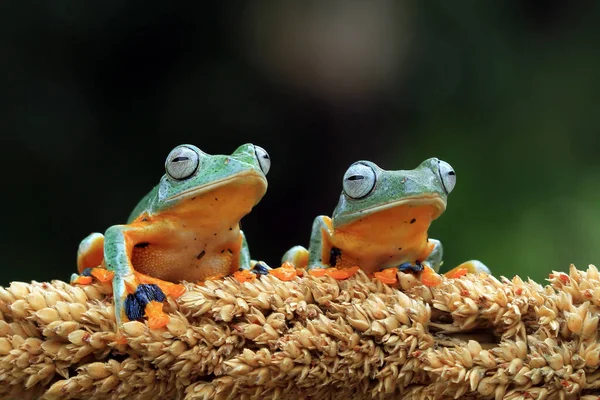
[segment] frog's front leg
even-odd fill
[[[314,219],[311,231],[311,235],[308,252],[308,269],[333,267],[336,265],[331,265],[332,246],[330,239],[333,233],[332,220],[327,216],[319,216]]]
[[[443,253],[443,247],[440,241],[436,239],[428,239],[429,245],[432,249],[430,253],[424,262],[429,266],[436,272],[438,272],[440,267],[442,263]]]
[[[239,270],[249,270],[254,273],[258,275],[266,275],[271,269],[265,262],[252,260],[250,256],[249,247],[244,233],[240,230],[241,241],[241,245],[239,259]]]
[[[311,269],[328,267],[330,262],[331,246],[329,238],[331,237],[332,227],[331,219],[326,216],[317,216],[312,225],[310,242],[308,250],[302,246],[295,246],[289,249],[282,257],[282,263],[291,263],[297,268],[306,268]]]
[[[405,262],[397,266],[398,270],[402,271],[402,272],[406,271],[419,272],[423,271],[424,266],[431,268],[433,272],[437,272],[442,264],[443,250],[442,244],[439,240],[433,239],[428,239],[427,254],[428,254],[424,260],[417,260],[414,263],[410,262]]]
[[[145,314],[148,318],[148,325],[153,328],[164,326],[168,321],[168,317],[162,310],[162,303],[166,297],[165,290],[173,284],[164,281],[167,286],[161,285],[163,281],[140,274],[135,271],[131,262],[132,251],[136,244],[144,242],[144,228],[129,225],[117,225],[109,228],[105,233],[104,259],[107,269],[115,274],[112,281],[115,307],[115,313],[117,324],[117,330],[121,329],[125,317],[129,320],[141,320]]]

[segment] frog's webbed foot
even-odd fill
[[[246,269],[242,267],[237,271],[232,276],[241,283],[254,281],[258,276],[264,275],[268,275],[272,269],[263,261],[258,261],[252,260],[250,263],[252,269]]]
[[[486,265],[481,262],[477,260],[470,260],[463,263],[449,271],[443,274],[449,278],[458,278],[467,274],[467,273],[478,274],[482,273],[491,275],[491,271]]]
[[[163,303],[166,298],[166,296],[162,289],[156,284],[151,283],[149,284],[139,284],[133,293],[127,295],[124,302],[124,310],[126,317],[130,320],[140,320],[147,316],[148,319],[148,328],[155,329],[165,326],[169,321],[169,317],[163,310]]]
[[[165,326],[169,321],[169,317],[163,310],[163,304],[167,297],[177,298],[185,292],[185,288],[183,285],[165,281],[135,271],[128,277],[134,277],[129,279],[122,277],[116,277],[113,282],[113,286],[115,290],[115,311],[119,316],[124,314],[127,319],[132,321],[147,318],[147,324],[149,328],[156,329]]]

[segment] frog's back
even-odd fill
[[[133,222],[136,218],[146,211],[148,211],[158,189],[158,184],[142,198],[138,203],[130,215],[127,221],[128,224]]]

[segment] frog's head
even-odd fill
[[[333,214],[334,225],[338,227],[349,224],[371,215],[385,211],[392,213],[390,217],[394,216],[392,209],[402,209],[401,216],[406,217],[408,209],[427,214],[430,221],[442,214],[446,207],[447,197],[454,187],[456,180],[455,172],[449,164],[436,158],[430,158],[421,163],[415,170],[409,170],[387,171],[380,168],[371,161],[358,161],[350,166],[343,177],[343,190],[338,204]]]
[[[267,189],[266,175],[270,168],[270,159],[268,153],[261,147],[251,144],[245,144],[236,149],[231,155],[208,155],[195,146],[187,144],[183,144],[176,147],[170,152],[165,162],[166,173],[162,178],[158,186],[157,195],[153,209],[157,211],[171,210],[180,205],[187,204],[184,208],[197,210],[203,207],[207,212],[218,207],[225,212],[231,212],[236,214],[240,211],[247,212],[260,201]]]

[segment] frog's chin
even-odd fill
[[[251,183],[262,189],[260,191],[264,194],[267,188],[267,181],[265,177],[259,173],[254,171],[249,171],[240,173],[226,177],[220,180],[212,182],[196,187],[187,190],[167,198],[166,201],[176,201],[204,194],[226,186],[234,181],[237,181],[241,184]]]
[[[434,211],[431,217],[432,220],[440,216],[446,210],[446,202],[438,195],[433,194],[433,195],[420,196],[416,197],[409,197],[399,200],[366,208],[348,215],[344,218],[365,217],[383,211],[403,207],[412,208],[427,207],[431,207]]]

